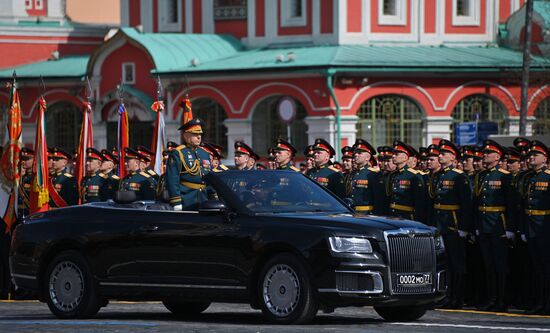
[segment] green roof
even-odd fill
[[[533,2],[533,10],[543,18],[545,22],[546,28],[550,27],[550,1],[546,0],[537,0]],[[540,27],[544,30],[545,27]]]
[[[354,45],[319,46],[274,48],[267,48],[244,51],[225,58],[209,62],[203,61],[197,66],[187,65],[178,69],[172,69],[171,72],[203,72],[293,69],[322,68],[354,68],[372,71],[474,71],[497,71],[505,69],[518,69],[522,67],[522,53],[501,47],[480,47],[408,46]],[[550,66],[550,58],[534,57],[531,63],[531,68],[537,68]],[[164,73],[157,69],[156,73]]]
[[[161,33],[142,33],[133,28],[122,28],[119,33],[122,33],[135,42],[144,47],[151,57],[158,72],[168,72],[186,67],[191,65],[192,60],[196,58],[201,63],[214,62],[219,59],[234,55],[243,50],[242,44],[235,38],[229,35],[203,34]]]
[[[37,62],[6,69],[0,71],[0,78],[11,78],[14,70],[15,70],[18,78],[37,78],[41,76],[45,78],[82,78],[86,76],[89,57],[89,55],[82,55],[78,56],[68,56],[60,58],[56,60],[49,60]]]

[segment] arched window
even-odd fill
[[[459,123],[476,121],[477,120],[481,122],[495,122],[498,126],[498,134],[505,134],[506,131],[505,120],[506,111],[502,105],[490,97],[486,95],[477,94],[466,97],[457,103],[452,113],[453,123]],[[454,130],[452,138],[454,141]]]
[[[357,125],[357,137],[367,140],[374,146],[387,145],[391,145],[395,139],[400,139],[415,147],[421,146],[423,142],[425,127],[424,113],[416,103],[406,97],[395,95],[382,95],[371,98],[361,105],[357,114],[359,118]]]
[[[290,125],[290,138],[288,138],[287,126],[278,118],[277,107],[281,98],[286,96],[277,95],[266,98],[256,105],[253,111],[252,122],[252,147],[257,154],[267,154],[268,148],[274,146],[278,138],[282,138],[290,141],[293,146],[297,149],[299,154],[306,148],[308,139],[307,134],[307,125],[304,120],[307,114],[305,107],[298,101],[294,99],[296,106],[296,116]]]
[[[537,107],[535,111],[534,115],[536,119],[533,125],[533,135],[550,135],[550,97],[545,98]]]
[[[145,107],[142,103],[137,101],[137,99],[126,98],[124,103],[128,113],[129,127],[129,137],[130,147],[135,147],[139,145],[150,147],[154,128],[154,123],[150,109]],[[101,148],[108,148],[117,147],[118,143],[118,102],[116,103],[110,103],[108,107],[110,108],[107,124],[107,147],[98,147]]]
[[[72,103],[63,101],[52,104],[54,105],[49,106],[45,114],[46,116],[46,138],[48,146],[56,146],[61,148],[70,153],[74,152],[78,146],[80,130],[82,121],[82,110]]]
[[[214,100],[209,98],[197,98],[192,100],[193,116],[199,118],[204,121],[202,140],[203,142],[212,143],[223,146],[225,151],[227,146],[227,129],[223,122],[227,117],[226,113],[222,106]]]

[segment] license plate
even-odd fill
[[[431,274],[424,274],[420,273],[422,274],[397,274],[397,283],[400,285],[428,285],[432,284]]]

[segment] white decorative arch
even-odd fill
[[[245,99],[242,104],[240,109],[235,111],[235,113],[240,114],[244,112],[244,108],[247,104],[250,98],[258,91],[264,88],[274,86],[283,86],[291,88],[295,90],[305,98],[308,103],[310,108],[314,111],[326,110],[328,108],[317,108],[313,103],[308,94],[302,89],[296,85],[283,82],[274,82],[270,83],[263,84],[257,87],[250,92]],[[253,105],[255,106],[258,104],[256,103]]]
[[[536,91],[531,97],[528,102],[528,110],[529,108],[529,107],[536,97],[541,93],[547,88],[550,87],[550,85],[549,84],[545,84]]]
[[[38,97],[34,102],[31,107],[30,111],[27,115],[23,114],[22,117],[24,119],[31,119],[34,113],[35,108],[36,109],[40,99],[40,97]],[[66,90],[62,89],[54,89],[48,91],[42,95],[46,100],[47,101],[46,97],[51,94],[58,93],[68,94]],[[84,103],[84,99],[80,96],[74,96],[82,103]]]
[[[220,95],[230,108],[229,112],[233,113],[237,113],[233,105],[227,95],[225,94],[220,90],[214,87],[207,85],[193,85],[195,86],[191,86],[189,90],[192,91],[196,89],[204,89],[213,91],[219,95]],[[185,91],[182,91],[172,99],[172,101],[169,106],[168,110],[172,110],[173,108],[180,99],[185,93]],[[196,96],[199,97],[203,97],[201,96]],[[208,96],[203,96],[206,97]]]
[[[516,110],[517,111],[519,111],[519,107],[516,100],[510,92],[510,91],[501,85],[488,81],[478,80],[476,81],[471,81],[462,85],[461,85],[453,90],[453,91],[448,97],[442,109],[446,110],[450,102],[455,95],[461,90],[465,87],[478,84],[487,85],[495,87],[499,89],[500,90],[511,99],[513,103]]]

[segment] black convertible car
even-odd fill
[[[444,245],[434,229],[414,221],[372,216],[357,215],[346,203],[307,177],[291,171],[228,171],[221,173],[209,173],[204,180],[214,200],[202,202],[197,211],[173,212],[165,203],[145,202],[106,202],[70,207],[32,215],[24,219],[14,231],[10,259],[11,274],[16,286],[32,293],[47,303],[52,313],[61,318],[80,318],[94,316],[110,299],[127,300],[159,300],[173,313],[183,316],[201,313],[213,302],[249,303],[272,321],[280,323],[304,323],[313,318],[319,309],[329,312],[338,307],[371,305],[386,320],[414,320],[421,317],[432,304],[443,297],[446,288],[445,277]]]

